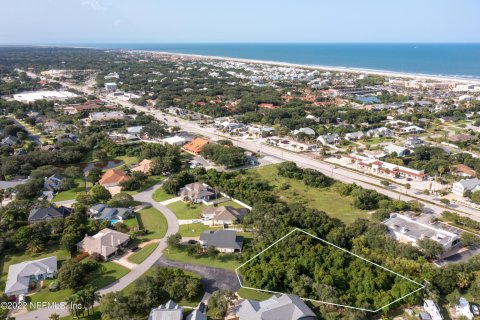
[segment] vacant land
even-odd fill
[[[83,178],[78,178],[76,179],[75,180],[75,187],[69,190],[63,191],[56,194],[53,199],[52,202],[56,202],[60,201],[71,200],[76,199],[76,198],[79,194],[83,194],[86,192],[85,187],[85,182]],[[89,189],[93,186],[91,182],[87,182],[87,189]]]
[[[144,236],[138,237],[145,240],[160,239],[164,237],[167,231],[168,226],[165,218],[162,213],[153,207],[149,207],[141,210],[136,213],[137,215],[139,226],[144,229],[150,232]]]
[[[277,169],[275,165],[270,165],[255,169],[250,170],[249,173],[253,178],[257,177],[269,182],[275,189],[275,193],[283,200],[287,202],[299,202],[310,208],[324,211],[331,216],[339,219],[348,224],[353,222],[356,218],[367,218],[368,215],[366,211],[358,209],[353,206],[353,199],[348,196],[343,196],[336,191],[334,186],[322,189],[306,186],[303,181],[282,177],[277,174]]]

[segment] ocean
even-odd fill
[[[239,43],[231,44],[172,44],[150,43],[114,43],[109,44],[83,44],[81,46],[103,48],[119,48],[133,50],[146,50],[166,52],[204,55],[291,63],[318,66],[343,67],[428,75],[480,79],[480,44],[423,44],[419,43],[397,44],[289,44],[285,43],[273,44],[243,44]]]

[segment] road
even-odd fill
[[[166,240],[168,236],[177,233],[179,229],[177,218],[171,210],[164,206],[152,200],[153,193],[157,188],[161,186],[163,182],[162,182],[134,196],[135,200],[150,204],[164,215],[168,223],[168,227],[166,235],[163,239],[160,240],[159,244],[153,253],[148,258],[131,270],[128,274],[98,291],[102,295],[112,292],[119,291],[123,289],[138,278],[149,269],[157,263],[157,261],[162,255],[167,246]],[[14,316],[17,320],[48,319],[52,313],[56,313],[63,317],[69,315],[68,310],[64,309],[41,309]]]

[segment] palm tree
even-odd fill
[[[405,187],[406,193],[407,194],[409,189],[411,188],[411,185],[408,183],[406,183],[404,187]]]

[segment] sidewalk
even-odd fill
[[[170,204],[181,200],[181,197],[177,197],[170,199],[160,202],[160,204],[164,205],[165,206],[166,206]]]

